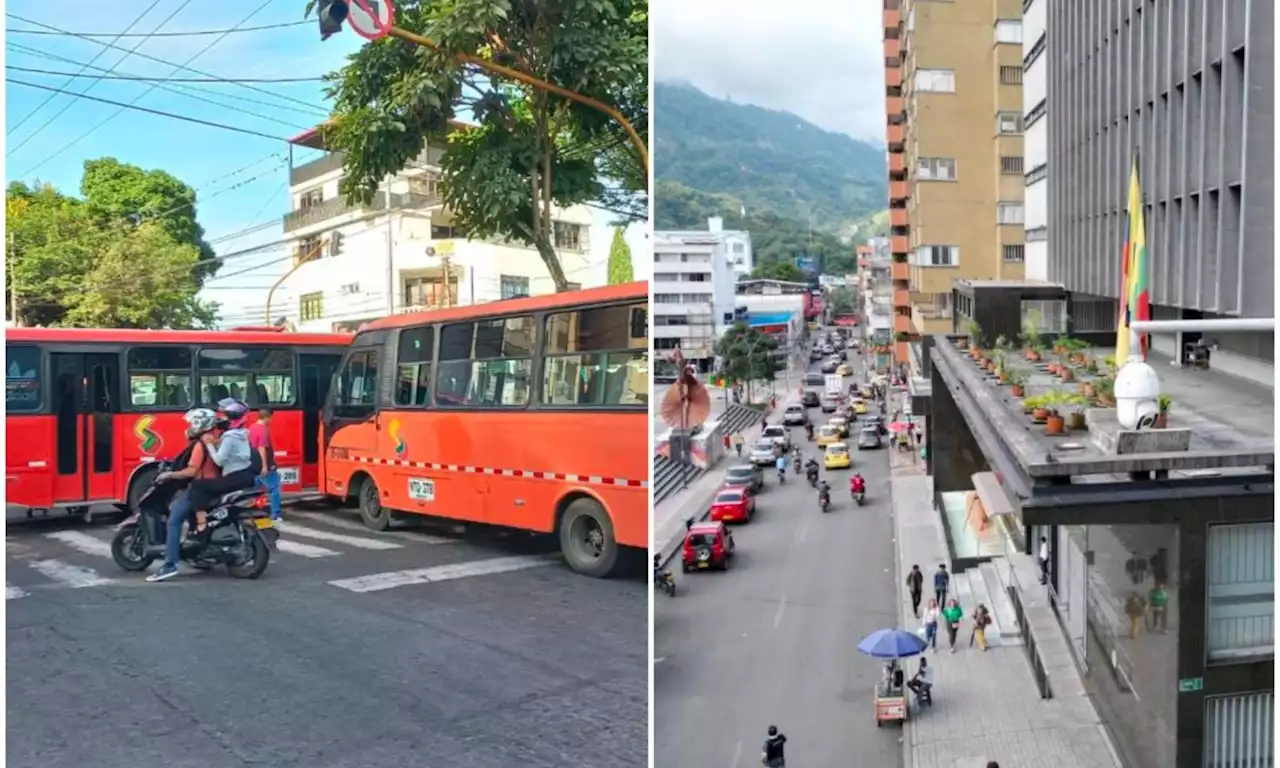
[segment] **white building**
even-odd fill
[[[1023,26],[1023,43],[1024,69],[1022,86],[1025,184],[1024,200],[1025,254],[1025,278],[1029,280],[1048,281],[1048,236],[1047,179],[1048,143],[1047,96],[1046,15],[1047,0],[1024,3]]]
[[[388,182],[369,206],[348,206],[337,193],[343,170],[341,153],[328,153],[313,161],[290,167],[292,211],[283,218],[284,236],[289,241],[294,267],[273,298],[272,319],[283,317],[299,331],[353,330],[366,321],[396,313],[487,302],[516,296],[552,293],[556,287],[536,249],[519,244],[469,240],[453,226],[452,215],[441,202],[438,179],[442,149],[429,146],[410,166]],[[592,217],[584,206],[555,213],[555,239],[561,265],[570,283],[582,284],[591,270],[589,233]],[[315,130],[292,139],[294,145],[323,148]]]
[[[654,257],[652,317],[654,346],[660,360],[668,356],[667,351],[679,348],[685,358],[705,373],[713,370],[715,342],[734,321],[736,280],[741,266],[751,264],[750,240],[746,232],[724,232],[719,219],[711,219],[709,231],[654,232]]]

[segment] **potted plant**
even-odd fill
[[[1170,396],[1162,393],[1158,397],[1158,412],[1155,422],[1155,428],[1160,429],[1164,429],[1168,427],[1169,418],[1168,413],[1172,401]]]
[[[1068,405],[1072,409],[1067,418],[1066,427],[1071,430],[1080,430],[1086,427],[1084,411],[1089,402],[1087,398],[1077,395],[1072,395],[1071,401]]]
[[[1088,373],[1093,374],[1097,374],[1099,371],[1099,367],[1096,359],[1092,356],[1087,356],[1086,359],[1085,366]]]
[[[1040,329],[1042,316],[1040,312],[1034,310],[1026,313],[1022,326],[1022,335],[1024,346],[1024,351],[1028,352],[1028,359],[1034,359],[1038,359],[1038,351],[1042,348]],[[1037,358],[1029,357],[1032,351],[1037,353]]]
[[[1022,397],[1025,393],[1025,387],[1028,377],[1023,371],[1010,371],[1008,374],[1008,380],[1011,385],[1012,394],[1016,397]]]
[[[900,331],[896,332],[894,338],[896,342],[904,342],[908,340],[908,333]]]
[[[969,352],[971,357],[976,360],[978,357],[981,347],[982,330],[980,325],[975,320],[970,320],[967,324],[966,328],[969,336]]]
[[[1094,400],[1099,406],[1106,407],[1111,407],[1115,405],[1114,394],[1114,378],[1110,377],[1103,377],[1092,381],[1092,387],[1094,392],[1093,396]]]
[[[1095,389],[1092,381],[1082,381],[1079,385],[1079,393],[1086,398],[1093,398],[1095,395]]]
[[[1045,435],[1059,435],[1065,432],[1065,419],[1061,411],[1072,404],[1075,396],[1056,389],[1042,395],[1042,405],[1045,411]]]
[[[1036,395],[1023,400],[1024,409],[1030,409],[1033,421],[1037,423],[1044,423],[1048,417],[1049,411],[1045,395]]]
[[[1042,357],[1041,348],[1038,343],[1033,343],[1026,349],[1025,354],[1028,361],[1033,362],[1039,362]]]
[[[1065,383],[1070,382],[1074,380],[1074,371],[1068,364],[1059,364],[1058,370],[1061,381]]]

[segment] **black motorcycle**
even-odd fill
[[[659,568],[654,571],[654,581],[656,586],[670,597],[675,597],[676,593],[676,583],[673,574],[663,569]]]
[[[187,538],[181,543],[180,558],[202,571],[223,564],[234,578],[258,579],[266,569],[279,534],[270,519],[265,488],[255,487],[231,492],[220,497],[207,514],[207,525],[204,531]],[[129,572],[141,572],[164,556],[170,505],[174,496],[186,484],[181,480],[153,481],[138,501],[136,511],[118,526],[111,543],[112,556],[118,566]],[[173,470],[175,463],[159,462],[159,474]]]
[[[822,512],[827,513],[830,505],[830,494],[829,490],[824,490],[819,492],[819,504]]]
[[[865,502],[865,490],[861,490],[853,493],[854,500],[859,507],[863,506]]]
[[[819,471],[816,464],[810,464],[806,469],[806,476],[812,488],[816,488],[818,483]]]

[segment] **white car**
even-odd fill
[[[762,431],[761,440],[769,440],[782,446],[784,450],[790,450],[790,439],[787,429],[781,425],[769,425]]]
[[[760,466],[773,466],[776,462],[776,457],[775,444],[772,440],[762,439],[753,445],[749,453],[748,459],[753,465]]]

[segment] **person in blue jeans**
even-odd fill
[[[198,439],[213,429],[216,423],[216,414],[208,409],[194,409],[183,415],[188,425],[187,436],[195,442],[186,467],[176,471],[161,473],[157,478],[158,482],[217,478],[222,472],[212,460],[204,443]],[[166,580],[179,574],[178,564],[182,537],[182,525],[191,517],[192,509],[188,488],[177,493],[171,502],[166,536],[165,561],[160,569],[147,577],[147,581],[154,582]]]
[[[281,486],[279,473],[275,461],[269,426],[271,415],[270,409],[262,408],[257,412],[257,420],[249,429],[249,441],[251,448],[257,452],[261,459],[262,471],[256,482],[258,486],[266,488],[268,492],[272,520],[281,520]]]

